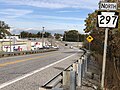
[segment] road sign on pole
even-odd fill
[[[98,24],[97,22],[98,27],[107,28],[117,28],[118,26],[118,17],[119,13],[117,12],[108,12],[102,11],[98,11],[98,18],[97,16]]]
[[[93,37],[89,35],[87,38],[86,38],[89,43],[92,41],[93,41]]]
[[[89,35],[87,38],[86,38],[89,43],[89,51],[90,49],[90,44],[93,40],[93,37]]]
[[[100,10],[117,10],[117,3],[112,3],[104,2],[100,2],[99,7]]]
[[[97,20],[98,18],[98,24],[97,22],[98,26],[99,27],[106,28],[105,31],[105,36],[104,49],[103,58],[102,73],[101,86],[102,90],[104,90],[104,85],[105,79],[104,81],[105,77],[105,73],[106,63],[106,59],[107,45],[108,36],[109,28],[117,28],[118,24],[117,26],[118,22],[118,14],[120,14],[114,11],[114,12],[109,11],[108,13],[108,10],[113,10],[117,10],[117,4],[113,3],[107,3],[109,2],[103,3],[105,2],[99,4],[99,9],[102,10],[107,10],[106,12],[104,11],[98,11],[98,15]],[[104,1],[106,0],[102,0]]]

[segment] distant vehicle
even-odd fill
[[[65,46],[68,46],[68,44],[65,44]]]
[[[52,46],[52,48],[59,49],[59,47],[57,46]]]
[[[70,46],[71,49],[73,49],[73,46]]]
[[[49,47],[51,46],[45,46],[42,48],[47,49],[51,48]]]
[[[42,42],[31,42],[31,50],[38,50],[43,49]]]
[[[31,50],[36,50],[38,49],[34,46],[31,46]]]

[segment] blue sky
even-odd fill
[[[84,21],[88,14],[89,13],[93,12],[94,10],[98,9],[98,4],[99,0],[0,0],[0,20],[2,20],[9,24],[11,26],[11,30],[17,30],[17,32],[24,30],[37,30],[41,31],[44,26],[46,31],[63,32],[70,29],[75,29],[79,30],[80,33],[83,33],[83,29],[85,28],[84,23],[85,25]]]

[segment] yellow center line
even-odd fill
[[[5,66],[14,64],[27,61],[36,59],[45,57],[51,55],[53,55],[53,53],[51,54],[49,54],[41,56],[30,58],[25,59],[21,60],[17,60],[12,62],[8,62],[0,64],[0,67],[4,67]],[[54,53],[54,55],[57,54],[59,53]]]

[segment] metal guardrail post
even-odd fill
[[[81,57],[82,63],[82,77],[85,77],[85,61],[84,56]]]
[[[51,88],[56,87],[54,86],[58,85],[58,83],[60,83],[62,79],[62,76],[60,75],[57,77],[46,86]]]
[[[82,59],[81,59],[79,60],[78,61],[78,80],[77,84],[80,88],[82,85]]]
[[[87,55],[85,55],[85,71],[87,74],[88,69],[87,71],[88,67],[88,64]]]
[[[70,71],[70,89],[68,90],[76,90],[76,72],[74,71]]]
[[[76,62],[68,67],[62,72],[56,76],[52,79],[50,80],[42,86],[39,90],[76,90],[76,87],[77,85],[81,87],[82,85],[82,68],[83,70],[82,66],[83,62],[82,61],[84,60],[81,59],[77,62]],[[76,80],[77,74],[76,72],[78,72],[78,80]],[[62,86],[61,83],[61,79],[62,81]],[[62,87],[62,88],[59,87],[63,86]]]
[[[74,70],[77,74],[78,72],[78,64],[77,63],[73,63],[73,72]]]
[[[47,90],[47,89],[40,87],[39,90]]]
[[[63,87],[66,88],[64,89],[69,88],[70,84],[70,70],[65,70],[67,71],[63,71]]]
[[[55,89],[51,89],[54,90],[65,90],[62,88],[53,88]]]

